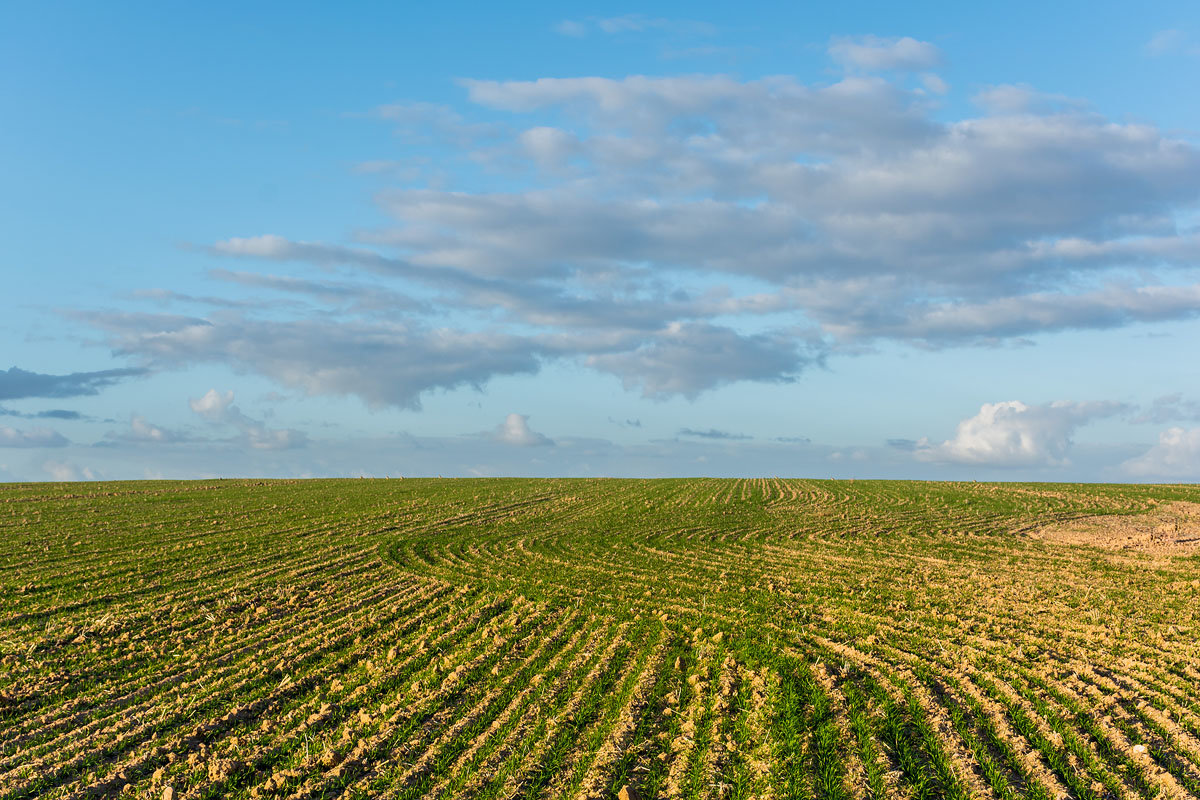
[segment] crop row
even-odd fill
[[[8,485],[0,495],[0,798],[162,796],[167,786],[180,798],[254,797],[616,797],[713,798],[1099,800],[1200,797],[1200,562],[1194,549],[1144,551],[1068,544],[1029,533],[1097,516],[1152,516],[1200,499],[1196,487],[951,484],[766,480],[743,481],[425,480]]]

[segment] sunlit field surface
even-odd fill
[[[956,798],[1200,798],[1200,487],[763,480],[394,480],[157,482],[0,485],[0,797],[465,797]]]

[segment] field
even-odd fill
[[[895,799],[964,798],[1117,800],[1200,796],[1200,487],[743,480],[408,480],[158,482],[0,485],[0,797],[307,798],[594,797]]]

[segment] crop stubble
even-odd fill
[[[1200,797],[1200,504],[1197,487],[772,480],[418,480],[153,482],[0,487],[0,797],[178,797],[552,797],[807,798],[829,800],[960,798],[1119,800]]]

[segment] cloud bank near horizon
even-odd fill
[[[399,433],[370,440],[321,439],[292,428],[270,428],[233,405],[233,391],[212,390],[188,400],[188,407],[207,426],[201,429],[161,427],[134,413],[127,428],[112,430],[92,446],[72,441],[55,431],[40,426],[24,431],[0,426],[0,448],[29,449],[56,448],[60,457],[31,462],[47,477],[57,480],[92,480],[143,477],[295,476],[326,477],[367,475],[572,476],[663,477],[680,474],[680,464],[691,464],[687,474],[886,478],[1013,480],[1063,480],[1067,471],[1079,468],[1074,456],[1083,453],[1087,481],[1200,481],[1200,428],[1171,427],[1160,432],[1154,446],[1075,444],[1076,432],[1098,421],[1121,417],[1137,425],[1168,408],[1191,408],[1190,402],[1168,395],[1147,407],[1104,401],[1029,404],[1016,400],[985,403],[975,415],[960,420],[952,437],[937,444],[929,439],[892,438],[871,447],[851,447],[794,436],[765,439],[727,430],[679,428],[673,438],[621,444],[603,437],[556,434],[553,438],[531,427],[528,414],[509,413],[490,431],[444,436]],[[97,448],[116,468],[104,469]]]

